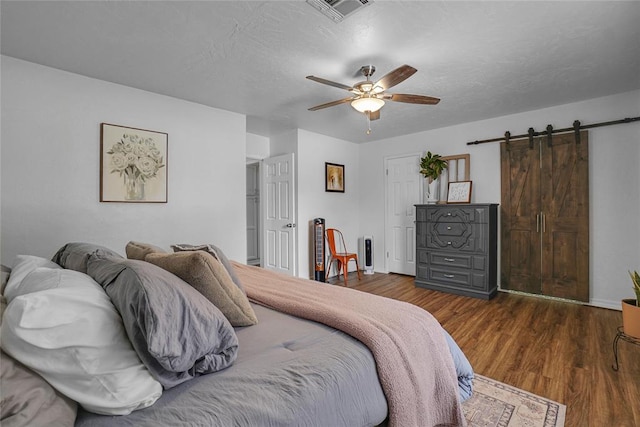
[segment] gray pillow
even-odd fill
[[[189,244],[176,244],[171,246],[174,252],[185,251],[194,251],[201,250],[209,253],[222,263],[234,283],[246,294],[246,293],[230,262],[222,250],[218,247],[212,244],[191,245]]]
[[[41,377],[3,352],[0,352],[0,367],[2,382],[2,403],[1,407],[2,425],[11,426],[57,426],[62,427],[66,426],[73,427],[77,412],[77,404],[56,390]]]
[[[64,268],[78,271],[83,273],[87,273],[87,263],[89,256],[97,251],[109,256],[122,258],[121,255],[103,246],[90,243],[76,242],[68,243],[59,249],[51,260]]]
[[[88,262],[88,274],[103,287],[122,317],[126,332],[139,357],[155,378],[167,389],[200,375],[221,370],[231,365],[237,357],[238,341],[232,326],[221,312],[201,294],[179,278],[161,268],[147,262],[113,257],[98,252],[91,255]]]

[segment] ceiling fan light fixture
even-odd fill
[[[366,111],[375,112],[381,109],[385,104],[384,100],[374,97],[362,97],[354,99],[352,102],[351,100],[351,105],[353,108],[361,113],[365,113]]]

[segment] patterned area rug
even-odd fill
[[[463,404],[463,411],[469,427],[560,427],[564,426],[566,406],[545,398],[527,392],[483,376],[475,374],[473,396]]]

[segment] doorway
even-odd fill
[[[255,161],[246,165],[246,224],[247,246],[247,264],[259,266],[261,261],[260,249],[261,241],[260,214],[260,163]]]
[[[386,199],[385,204],[386,208],[385,223],[385,255],[387,271],[402,274],[415,276],[416,270],[415,204],[421,203],[423,183],[419,170],[421,154],[417,153],[399,157],[390,157],[385,159],[386,181]]]
[[[262,267],[293,276],[297,276],[297,241],[295,164],[293,153],[283,155],[269,158],[263,160],[260,171],[262,190],[261,224],[263,228],[262,235]]]

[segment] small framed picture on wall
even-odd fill
[[[448,185],[447,203],[455,204],[456,203],[470,203],[471,197],[472,181],[459,181],[457,182],[450,182]]]
[[[325,192],[338,192],[345,193],[344,174],[344,165],[337,164],[331,163],[325,163]]]

